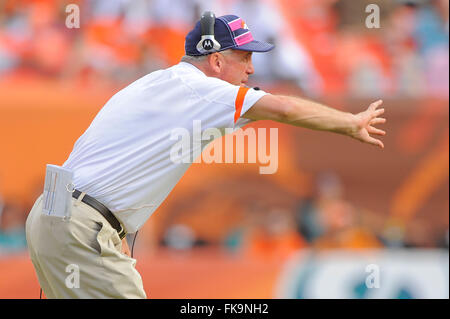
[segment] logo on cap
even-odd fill
[[[203,49],[207,50],[211,50],[213,47],[213,43],[211,39],[205,39],[202,43],[202,45]]]

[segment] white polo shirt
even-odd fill
[[[208,77],[196,67],[186,62],[182,62],[169,68],[153,72],[139,79],[117,93],[107,102],[81,137],[77,140],[69,157],[63,166],[74,171],[74,187],[95,198],[109,208],[125,228],[127,232],[133,233],[141,227],[168,195],[191,164],[175,161],[170,156],[173,146],[180,141],[171,138],[172,133],[181,128],[189,131],[193,137],[193,123],[200,120],[202,133],[206,128],[218,128],[223,135],[224,128],[237,129],[252,121],[240,117],[266,93],[260,90],[249,89],[237,86],[213,77]],[[190,147],[190,158],[200,150]],[[211,141],[202,143],[202,149]]]

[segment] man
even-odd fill
[[[130,257],[124,235],[136,232],[164,200],[195,158],[210,141],[202,141],[200,146],[194,146],[178,161],[173,160],[173,147],[177,141],[171,138],[171,133],[179,127],[193,132],[193,121],[201,121],[202,130],[209,128],[238,128],[255,120],[271,120],[302,127],[339,133],[383,148],[383,143],[369,134],[384,135],[384,131],[377,129],[373,125],[383,123],[381,101],[371,104],[366,111],[353,115],[299,98],[275,95],[244,87],[253,71],[252,52],[265,52],[273,49],[273,45],[254,40],[244,21],[237,16],[229,15],[210,19],[206,14],[186,37],[185,48],[186,54],[179,64],[144,76],[114,95],[101,110],[86,131],[76,142],[72,152],[62,167],[73,172],[74,191],[70,203],[70,219],[43,214],[43,196],[38,198],[27,220],[26,228],[29,250],[41,287],[48,298],[146,298],[141,278],[135,267],[136,260]],[[68,266],[79,271],[79,285],[67,284]]]

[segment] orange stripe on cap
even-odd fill
[[[241,114],[242,107],[244,102],[245,96],[249,89],[248,87],[240,87],[238,91],[237,96],[235,102],[235,110],[234,123],[236,123],[239,118]]]

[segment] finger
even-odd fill
[[[382,135],[382,136],[386,135],[386,132],[384,131],[371,126],[368,127],[368,132],[372,134]]]
[[[373,112],[371,115],[372,118],[375,118],[384,113],[385,109],[383,108],[381,109],[379,109]]]
[[[386,123],[386,119],[384,118],[375,118],[370,121],[370,125],[382,124]]]
[[[379,140],[369,136],[366,140],[366,142],[373,145],[378,146],[383,149],[384,148],[384,144]]]
[[[369,107],[370,110],[374,110],[378,108],[381,104],[382,106],[383,101],[382,100],[378,100],[378,101],[371,103]]]

